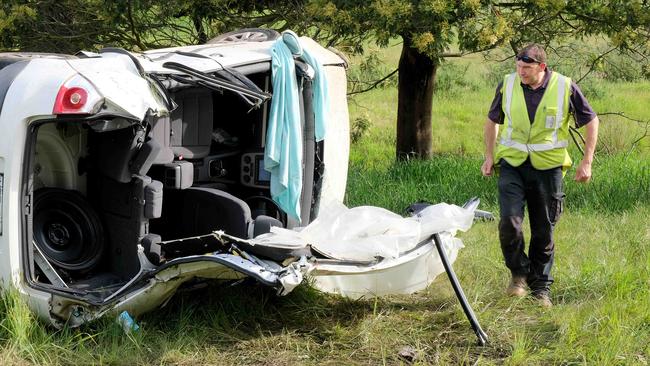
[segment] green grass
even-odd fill
[[[472,197],[479,197],[486,209],[497,210],[496,178],[484,178],[479,175],[482,158],[475,156],[466,157],[455,154],[442,154],[429,161],[412,161],[404,163],[391,163],[382,165],[376,162],[377,157],[369,154],[357,157],[350,168],[347,202],[350,206],[369,204],[385,207],[396,212],[403,212],[405,207],[412,202],[421,201],[438,202],[443,201],[460,205]],[[569,170],[564,181],[568,209],[597,214],[601,212],[606,213],[623,212],[638,206],[650,206],[650,160],[638,155],[629,156],[615,155],[600,158],[593,168],[593,180],[588,184],[580,184],[573,181],[574,172]]]
[[[470,231],[460,234],[466,244],[454,266],[468,298],[491,341],[486,347],[479,347],[444,274],[426,290],[413,295],[353,301],[321,293],[305,285],[285,297],[277,297],[267,289],[247,283],[238,286],[214,285],[202,289],[178,293],[165,307],[137,319],[142,331],[128,337],[112,319],[104,319],[77,329],[52,330],[36,320],[14,291],[2,294],[0,305],[0,364],[66,364],[282,365],[401,364],[397,354],[403,346],[411,346],[417,353],[416,364],[470,364],[547,365],[552,364],[647,365],[650,358],[650,221],[650,138],[645,138],[632,150],[630,144],[645,132],[645,125],[616,116],[603,116],[598,158],[593,167],[593,181],[587,185],[573,182],[573,171],[566,176],[567,207],[556,231],[557,251],[552,298],[556,306],[544,311],[529,299],[511,299],[502,294],[509,275],[502,260],[498,242],[496,222],[477,222]],[[478,56],[446,63],[440,70],[438,91],[434,100],[434,160],[394,163],[395,149],[396,90],[392,86],[356,96],[350,103],[351,119],[366,118],[373,126],[352,147],[346,204],[351,205],[377,205],[400,213],[413,201],[462,203],[475,195],[482,199],[482,208],[497,212],[495,178],[481,178],[479,168],[482,161],[482,125],[494,92],[494,82],[508,67],[482,61]],[[596,111],[624,112],[635,119],[649,121],[650,82],[612,83],[596,79],[583,82]],[[399,56],[399,44],[381,55],[394,64]],[[578,161],[580,153],[572,147],[571,156]]]

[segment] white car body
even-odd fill
[[[52,241],[66,250],[77,224],[38,223],[38,202],[34,202],[35,190],[54,188],[59,192],[68,191],[92,203],[102,221],[112,204],[151,210],[145,199],[138,203],[119,203],[118,195],[102,203],[102,190],[92,192],[87,175],[103,176],[95,179],[109,186],[136,187],[135,179],[130,181],[131,167],[150,138],[148,121],[171,118],[170,105],[165,102],[166,95],[148,75],[153,74],[180,88],[168,76],[183,73],[163,66],[165,62],[174,61],[209,75],[219,70],[257,68],[253,73],[261,89],[269,90],[271,47],[274,41],[260,42],[229,42],[151,51],[140,54],[110,51],[83,58],[48,55],[24,55],[0,54],[0,171],[1,187],[0,276],[3,288],[13,287],[28,300],[29,306],[43,319],[57,326],[75,326],[108,313],[117,313],[127,309],[133,316],[151,310],[169,298],[180,285],[195,278],[230,280],[251,276],[283,293],[288,292],[303,279],[299,264],[283,266],[272,261],[250,257],[245,253],[207,251],[194,253],[152,264],[151,255],[139,240],[150,233],[147,215],[160,216],[159,212],[139,214],[138,241],[128,243],[131,267],[112,257],[128,248],[110,238],[96,265],[81,269],[66,270],[51,261],[49,255],[58,255],[57,249],[35,244],[33,225],[45,227],[39,238]],[[317,188],[321,191],[300,199],[314,219],[322,202],[342,201],[346,183],[349,146],[349,132],[344,59],[303,37],[302,46],[318,55],[326,71],[330,93],[328,131],[320,152],[324,167]],[[215,169],[218,179],[195,168],[208,156],[189,160],[177,152],[166,164],[182,170],[188,160],[194,164],[193,176],[203,179],[211,194],[215,186],[243,186],[244,172],[231,176],[224,162],[230,157],[208,161],[209,169]],[[142,132],[144,137],[133,139],[127,166],[116,174],[112,166],[97,169],[112,153],[103,136],[129,129]],[[183,103],[208,103],[195,108],[200,113],[213,106],[213,117],[216,121],[220,113],[215,104],[228,90],[221,93],[210,90],[195,99],[189,90]],[[104,223],[104,235],[120,237],[120,225]],[[107,290],[94,289],[103,287],[102,270],[114,277]],[[60,108],[74,107],[80,99],[87,103],[82,110],[69,113]],[[265,180],[257,188],[243,187],[265,194],[268,190]],[[58,199],[49,210],[56,213],[66,199]],[[137,179],[147,184],[151,181],[144,169]],[[83,88],[88,94],[64,94],[77,87]],[[293,227],[301,223],[287,218],[282,226]],[[192,123],[179,121],[183,136]],[[57,95],[65,100],[56,114]],[[244,164],[243,156],[236,156],[234,165]],[[207,144],[211,154],[215,145],[214,138]],[[251,231],[254,221],[252,216],[246,223]],[[263,209],[268,208],[267,202],[258,202]],[[125,219],[114,214],[117,223]],[[169,170],[164,170],[163,178],[167,179]],[[62,213],[63,220],[73,214]],[[266,112],[260,112],[261,119],[266,118]],[[251,157],[262,154],[258,149]],[[186,204],[182,195],[179,205]],[[266,110],[268,102],[258,109]],[[82,227],[79,236],[87,234]],[[125,267],[129,274],[119,273]],[[83,160],[93,160],[84,166]]]

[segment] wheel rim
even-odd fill
[[[250,42],[260,42],[265,41],[269,38],[267,35],[261,32],[243,32],[243,33],[232,35],[225,38],[224,37],[224,41],[229,42],[247,41]]]
[[[262,28],[247,28],[222,34],[208,41],[208,44],[222,43],[237,42],[260,42],[271,41],[279,38],[281,34],[274,30]]]
[[[83,201],[79,202],[80,197],[71,200],[70,192],[61,190],[49,192],[43,195],[35,195],[35,208],[33,237],[36,244],[50,263],[60,268],[72,271],[86,271],[92,269],[101,258],[104,247],[103,233],[99,219],[89,205]]]

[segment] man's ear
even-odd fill
[[[543,72],[544,71],[545,71],[547,66],[546,63],[540,63],[539,65]]]

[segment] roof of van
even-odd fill
[[[17,62],[23,61],[27,61],[36,58],[45,58],[62,59],[66,59],[77,58],[73,55],[61,54],[47,53],[27,52],[0,52],[0,70],[7,66]]]
[[[140,54],[134,54],[139,60],[145,70],[149,72],[174,72],[161,66],[166,62],[177,62],[196,69],[207,72],[222,69],[228,67],[237,67],[270,61],[272,57],[271,49],[276,40],[256,42],[245,41],[237,42],[227,42],[160,49],[146,51]],[[346,65],[346,61],[334,52],[323,47],[309,37],[300,37],[300,42],[303,47],[308,49],[319,58],[324,65]]]

